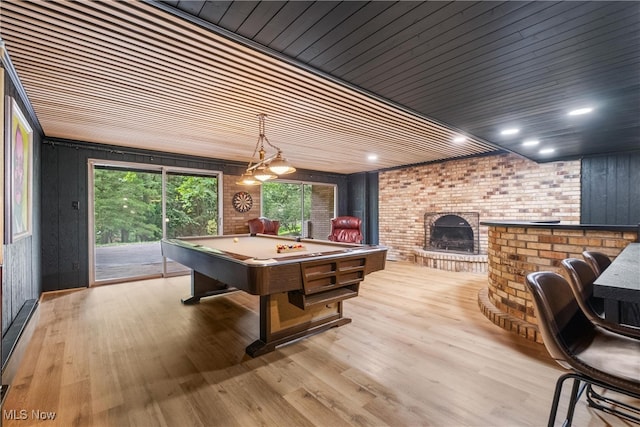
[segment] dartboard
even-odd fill
[[[251,195],[249,193],[242,191],[244,192],[239,192],[235,193],[232,200],[234,208],[239,212],[245,213],[251,209],[253,203]]]

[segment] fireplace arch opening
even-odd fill
[[[437,213],[425,215],[425,250],[461,253],[471,253],[475,254],[479,253],[478,233],[479,219],[479,213]]]

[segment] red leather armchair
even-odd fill
[[[255,218],[248,221],[249,229],[251,234],[259,234],[278,235],[279,225],[280,225],[279,221],[261,217],[259,218]]]
[[[328,237],[329,240],[338,242],[353,243],[361,243],[363,239],[361,228],[361,218],[350,216],[342,216],[331,219],[331,233]]]

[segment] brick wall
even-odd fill
[[[223,234],[241,234],[249,232],[248,224],[248,220],[260,216],[261,208],[261,186],[250,186],[235,184],[240,178],[239,176],[225,175],[223,181],[223,195],[224,199],[223,206]],[[253,206],[247,213],[240,213],[234,209],[232,201],[234,194],[241,191],[247,192],[251,195],[253,202]]]
[[[582,259],[582,252],[586,250],[603,252],[613,259],[630,243],[637,240],[637,231],[610,231],[597,229],[579,228],[578,224],[575,229],[558,228],[551,225],[530,227],[516,226],[489,226],[489,261],[488,288],[479,294],[479,304],[483,313],[491,320],[503,328],[514,332],[531,340],[543,342],[537,328],[538,323],[534,311],[531,296],[525,286],[526,274],[537,271],[552,271],[562,274],[567,280],[571,280],[560,264],[561,260],[572,257]]]
[[[575,161],[538,164],[514,154],[502,154],[493,156],[469,158],[381,172],[379,176],[379,223],[380,243],[389,247],[388,258],[413,261],[413,249],[424,247],[424,214],[428,212],[479,211],[481,220],[528,220],[544,218],[554,218],[566,223],[578,223],[580,218],[580,161]],[[480,253],[487,253],[487,227],[480,226]]]
[[[308,236],[317,239],[326,240],[331,231],[331,220],[333,216],[334,208],[334,187],[325,185],[312,185],[310,221],[310,228]]]

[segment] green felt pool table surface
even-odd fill
[[[231,235],[229,236],[183,238],[178,240],[221,255],[226,255],[248,263],[258,263],[260,264],[288,260],[296,258],[304,258],[329,254],[346,253],[362,250],[368,248],[367,246],[308,239],[300,239],[300,241],[290,238],[265,235]],[[303,245],[302,251],[298,249],[288,252],[278,253],[277,245]]]

